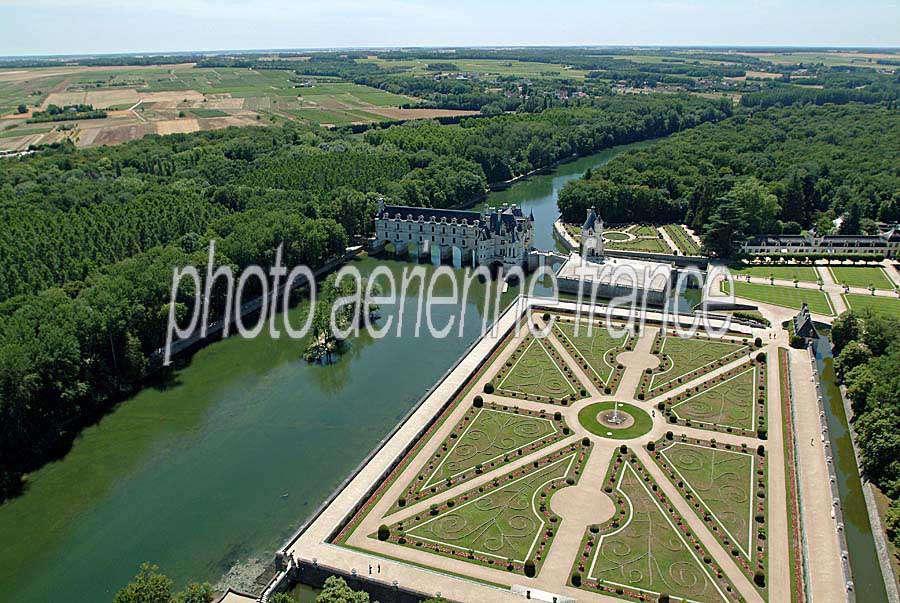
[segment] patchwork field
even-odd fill
[[[836,313],[827,294],[819,290],[806,288],[796,288],[758,283],[751,283],[735,281],[735,296],[741,298],[768,304],[799,310],[803,303],[807,303],[811,312],[828,316],[832,316]],[[727,282],[722,281],[721,289],[723,293],[729,294]]]
[[[263,125],[280,120],[302,121],[330,126],[472,114],[472,111],[451,111],[427,109],[400,109],[402,104],[415,104],[417,99],[327,77],[299,75],[287,64],[284,70],[263,70],[232,68],[199,68],[190,63],[142,67],[65,67],[0,71],[0,149],[19,149],[31,144],[49,143],[68,138],[80,146],[114,144],[150,133],[170,133],[221,128],[233,125]],[[66,121],[76,127],[72,130],[53,129],[35,133],[25,122],[32,112],[51,105],[87,104],[110,111],[108,119]],[[29,111],[22,116],[16,112],[19,104],[25,104]],[[196,120],[188,125],[174,125],[182,120]],[[156,127],[156,122],[173,122]]]

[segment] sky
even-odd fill
[[[900,46],[900,0],[623,0],[243,0],[134,0],[0,0],[0,55],[86,54],[99,53],[309,48],[421,46],[565,45]]]

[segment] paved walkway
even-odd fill
[[[817,399],[808,352],[801,350],[789,349],[794,393],[794,411],[797,421],[798,461],[800,465],[801,513],[803,518],[810,564],[811,600],[817,603],[845,602],[842,571],[839,552],[839,541],[832,513],[833,507],[829,487],[829,477],[827,469],[825,439],[821,432],[816,399]]]

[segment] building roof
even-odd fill
[[[806,303],[803,303],[800,312],[793,318],[794,330],[795,334],[806,339],[814,339],[818,337],[818,334],[815,328],[810,311]]]
[[[587,260],[574,251],[557,272],[557,278],[562,279],[584,280],[588,283],[597,282],[602,285],[617,286],[627,290],[634,289],[637,282],[637,289],[664,293],[669,286],[671,275],[674,270],[674,263],[658,262],[628,258],[609,257]]]
[[[459,222],[466,221],[471,224],[481,219],[481,214],[475,211],[461,210],[440,209],[417,207],[385,205],[378,217],[383,218],[392,218],[400,215],[401,219],[406,219],[411,215],[413,220],[417,220],[421,217],[425,221],[430,221],[432,218],[438,222],[445,218],[449,222],[455,219]]]
[[[600,221],[602,224],[602,221],[596,212],[594,207],[592,207],[587,210],[587,214],[586,219],[582,226],[582,229],[594,229],[597,222]]]

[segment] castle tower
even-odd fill
[[[602,256],[604,252],[603,245],[603,223],[602,219],[596,212],[594,207],[590,207],[587,211],[586,219],[581,228],[581,240],[582,256],[586,258]]]

